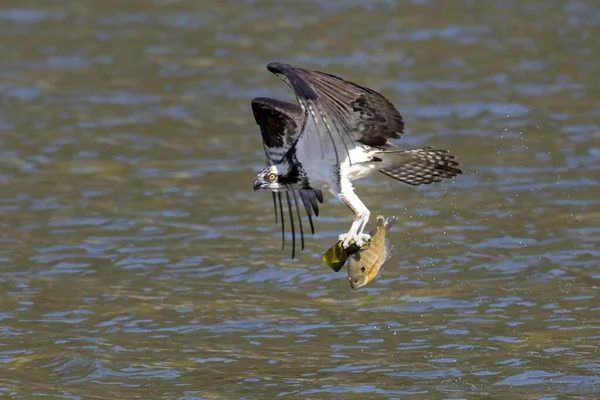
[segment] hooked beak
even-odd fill
[[[253,183],[253,187],[254,191],[255,191],[259,190],[263,188],[264,184],[258,177],[257,179],[255,179]]]

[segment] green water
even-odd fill
[[[0,397],[15,399],[266,399],[270,398],[419,399],[591,399],[600,397],[599,329],[600,325],[600,9],[594,1],[523,0],[506,2],[442,0],[404,1],[153,1],[32,0],[0,3],[0,271]],[[406,122],[406,135],[397,143],[407,148],[429,145],[451,150],[466,173],[454,181],[416,189],[380,175],[356,184],[358,194],[374,215],[397,215],[400,220],[390,234],[397,251],[378,278],[363,290],[351,291],[345,272],[333,273],[319,257],[351,223],[351,213],[328,193],[316,225],[317,234],[306,238],[306,250],[291,261],[289,248],[282,252],[278,226],[274,224],[270,193],[252,191],[252,179],[265,166],[260,134],[250,111],[250,100],[257,95],[293,100],[293,93],[264,67],[272,60],[330,72],[382,92],[398,107]]]

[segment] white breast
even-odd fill
[[[347,153],[345,147],[337,147],[338,155],[336,159],[335,151],[332,146],[324,143],[322,147],[320,142],[300,139],[298,142],[296,157],[303,167],[313,188],[330,186],[337,182],[337,175],[336,170],[339,169],[342,176],[346,177],[347,180],[352,181],[363,178],[376,171],[376,164],[370,162],[373,152],[361,144],[354,142],[354,148],[349,148]]]
[[[344,161],[341,165],[342,174],[346,176],[349,181],[352,181],[364,178],[372,173],[376,171],[376,164],[371,162],[372,154],[364,145],[357,145],[354,149],[350,150],[350,158],[346,157]]]
[[[310,116],[307,120],[304,133],[300,137],[296,145],[296,157],[303,166],[312,187],[316,188],[336,184],[338,180],[338,172],[349,181],[363,178],[375,171],[375,165],[369,162],[373,153],[369,151],[368,147],[349,139],[345,134],[328,130],[334,124],[329,124],[321,113],[315,112],[309,104],[308,109]]]

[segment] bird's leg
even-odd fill
[[[339,236],[339,240],[342,241],[342,246],[345,248],[349,248],[353,240],[358,247],[362,247],[365,241],[370,241],[370,235],[363,233],[370,216],[370,212],[366,206],[362,202],[355,193],[350,182],[341,183],[341,190],[337,196],[341,202],[345,204],[354,214],[354,220],[349,231],[346,233]]]

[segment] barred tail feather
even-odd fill
[[[451,179],[462,173],[462,170],[458,168],[459,164],[452,155],[448,154],[446,150],[436,150],[430,147],[405,151],[383,152],[378,154],[382,159],[385,164],[390,165],[380,169],[380,172],[395,179],[414,186],[425,184],[430,184],[436,182],[440,182],[444,179]],[[397,157],[397,161],[393,159]]]

